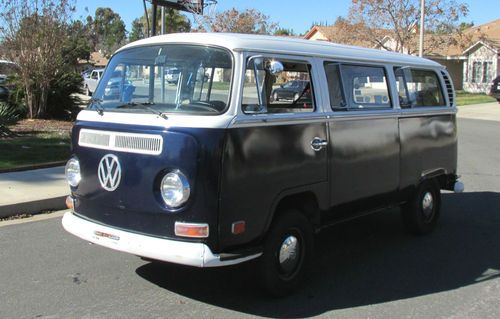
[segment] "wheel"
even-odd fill
[[[296,289],[302,282],[312,259],[313,247],[313,233],[310,223],[305,216],[295,210],[286,210],[276,219],[270,229],[264,245],[263,255],[259,258],[259,272],[262,285],[271,295],[279,297],[287,295]]]
[[[299,93],[295,93],[294,97],[294,101],[296,101],[300,98],[300,94]]]
[[[279,101],[278,93],[276,91],[273,96],[273,100],[275,101]]]
[[[440,213],[440,207],[441,203],[440,190],[436,182],[432,181],[425,181],[420,184],[412,198],[402,207],[402,219],[407,229],[412,233],[417,235],[421,235],[429,233],[433,231],[437,223]]]

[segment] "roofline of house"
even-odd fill
[[[319,31],[319,26],[316,25],[312,27],[303,37],[305,39],[309,39],[315,32]]]
[[[491,50],[498,54],[499,52],[500,51],[496,48],[490,45],[487,41],[481,40],[479,40],[471,46],[465,50],[464,49],[463,54],[465,54],[479,44],[481,44],[485,46]]]

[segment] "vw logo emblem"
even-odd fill
[[[106,154],[101,160],[98,167],[98,176],[101,187],[110,192],[116,190],[120,183],[121,177],[121,167],[119,162],[117,156],[110,154]]]

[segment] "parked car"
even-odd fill
[[[131,81],[122,77],[122,73],[119,71],[113,73],[112,78],[109,79],[104,90],[104,99],[118,99],[127,102],[131,100],[135,88]]]
[[[310,92],[306,92],[309,88],[309,81],[303,80],[292,80],[280,85],[280,87],[273,90],[271,95],[274,101],[279,101],[283,99],[288,100],[298,100],[301,96],[303,97]]]
[[[17,68],[15,63],[5,60],[0,60],[0,101],[7,101],[9,96],[9,91],[13,89],[13,85],[8,83],[9,76],[13,75],[17,72]]]
[[[86,95],[90,96],[95,91],[104,71],[104,69],[94,69],[90,74],[90,76],[84,79],[84,88],[86,91]]]
[[[500,76],[497,76],[493,81],[490,91],[489,95],[490,95],[493,97],[500,103]]]
[[[0,85],[0,101],[7,101],[9,97],[9,89],[5,86]]]
[[[400,206],[404,225],[412,234],[421,235],[434,231],[439,218],[441,205],[441,190],[463,191],[457,168],[457,135],[455,93],[447,69],[437,62],[409,55],[302,40],[291,40],[252,35],[190,33],[155,37],[128,44],[113,55],[94,94],[96,101],[80,112],[72,132],[72,155],[66,166],[66,176],[71,191],[66,203],[71,210],[65,213],[61,223],[67,231],[87,241],[154,261],[168,262],[197,267],[222,267],[256,259],[252,270],[271,295],[288,294],[305,279],[305,270],[311,266],[315,234],[326,227],[369,214]],[[151,67],[158,61],[178,65],[189,78],[175,90],[161,90],[156,81],[149,81],[129,103],[105,99],[106,88],[115,71],[132,67],[149,68],[151,78],[159,78],[161,68]],[[316,98],[303,103],[274,103],[271,97],[273,82],[280,77],[310,78],[310,94]],[[204,85],[201,74],[207,70],[228,81],[214,90],[211,81]],[[307,80],[292,85],[299,92],[307,87]],[[185,286],[196,285],[186,277]]]
[[[171,68],[166,70],[165,71],[165,80],[170,84],[175,84],[177,83],[179,79],[180,71],[178,68]]]

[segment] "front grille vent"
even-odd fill
[[[103,149],[126,152],[133,153],[154,155],[158,155],[162,153],[163,139],[161,135],[127,133],[119,132],[84,129],[80,131],[78,144],[80,146],[92,148]]]
[[[446,87],[446,90],[448,95],[450,106],[454,106],[455,104],[455,97],[454,92],[453,85],[449,76],[446,72],[442,71],[441,70]]]

